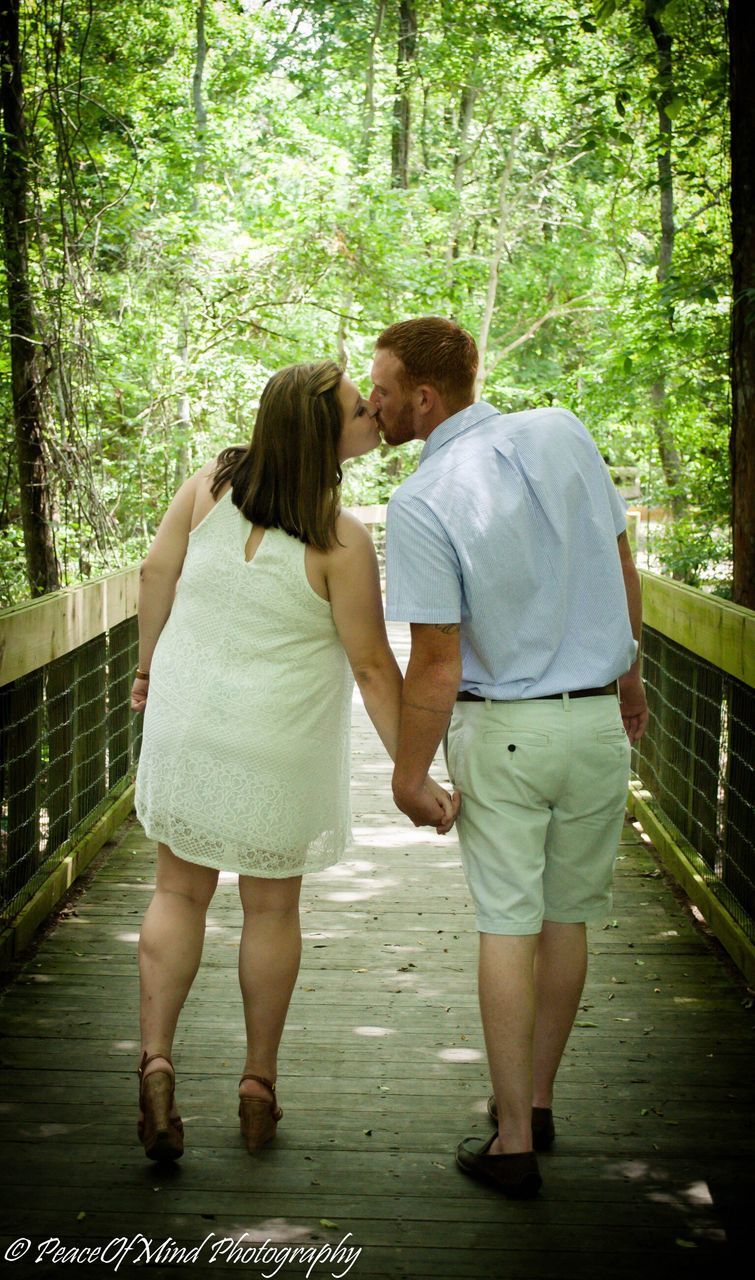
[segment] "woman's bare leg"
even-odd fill
[[[247,1039],[247,1054],[244,1070],[276,1082],[278,1050],[290,1001],[298,974],[301,954],[301,935],[299,917],[300,876],[278,879],[239,876],[239,889],[244,915],[239,957],[239,979],[244,1005]],[[269,1092],[254,1081],[245,1081],[241,1088],[242,1093],[269,1098]]]
[[[171,1056],[177,1021],[199,966],[203,947],[206,912],[217,885],[218,871],[179,859],[165,844],[158,844],[156,888],[143,922],[139,944],[142,1050],[151,1055]],[[166,1065],[158,1059],[147,1068],[145,1075]]]

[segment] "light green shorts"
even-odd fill
[[[587,922],[602,918],[611,908],[611,880],[625,812],[629,774],[630,746],[622,724],[617,697],[605,696],[512,702],[457,702],[447,736],[448,773],[463,799],[457,824],[465,875],[476,906],[476,921],[479,932],[512,935],[537,934],[544,920],[563,923]]]

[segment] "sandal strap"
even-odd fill
[[[251,1073],[246,1073],[240,1078],[239,1085],[240,1085],[247,1080],[251,1080],[260,1084],[269,1089],[274,1098],[275,1096],[275,1084],[267,1078]]]
[[[175,1078],[175,1070],[171,1058],[164,1054],[156,1054],[148,1055],[145,1049],[142,1055],[137,1071],[140,1081],[143,1077],[144,1071],[149,1064],[158,1059],[167,1062]]]

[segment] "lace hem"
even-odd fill
[[[189,827],[183,820],[165,815],[161,821],[151,816],[143,816],[137,810],[137,816],[148,838],[166,844],[176,856],[193,863],[235,873],[273,879],[290,877],[323,870],[338,863],[342,858],[351,840],[351,830],[335,830],[322,833],[305,847],[293,850],[275,850],[249,847],[237,842],[212,836]]]

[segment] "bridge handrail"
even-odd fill
[[[641,570],[644,623],[701,658],[751,687],[755,687],[755,612],[726,600],[654,573]]]
[[[0,611],[0,771],[2,810],[0,837],[0,926],[16,915],[85,836],[90,841],[93,826],[108,832],[107,814],[115,804],[122,813],[138,755],[140,724],[128,711],[128,690],[137,655],[138,566],[132,566],[72,588]],[[651,728],[635,753],[631,807],[662,846],[664,830],[673,849],[695,869],[691,878],[675,864],[675,874],[730,916],[752,950],[752,966],[755,974],[755,833],[752,814],[755,700],[755,612],[661,576],[641,571],[645,623],[644,670],[652,711]],[[384,524],[385,507],[356,509],[372,528]],[[746,969],[750,961],[739,946],[738,961]]]

